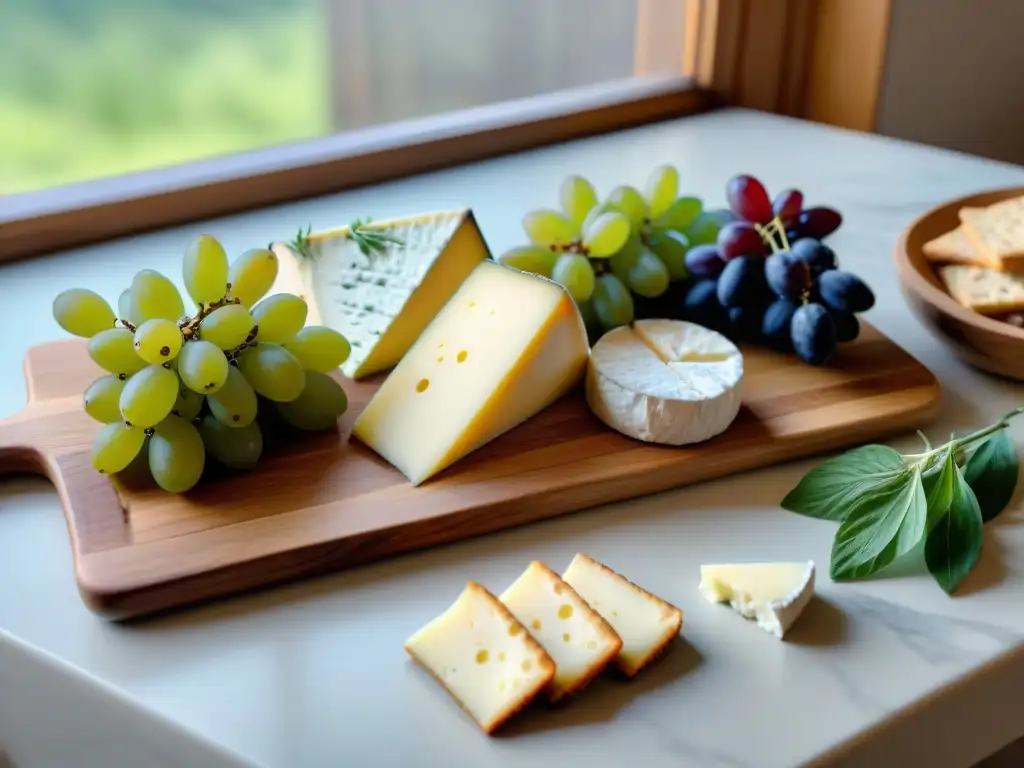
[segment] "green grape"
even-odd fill
[[[634,231],[639,230],[649,215],[649,210],[647,202],[638,190],[631,186],[624,185],[614,188],[608,197],[607,205],[627,216]]]
[[[272,250],[265,249],[252,249],[242,254],[232,263],[229,271],[230,295],[238,298],[243,306],[250,307],[260,299],[270,290],[276,279],[278,272],[278,259]]]
[[[200,235],[187,245],[183,260],[183,278],[185,287],[192,300],[198,305],[208,305],[225,297],[229,270],[228,259],[223,246],[211,235]]]
[[[579,231],[576,225],[559,212],[545,209],[528,212],[523,219],[522,225],[532,244],[546,247],[554,245],[567,245],[575,239]]]
[[[208,395],[217,391],[225,382],[228,376],[229,365],[223,351],[210,342],[202,340],[186,342],[178,357],[177,372],[184,384],[195,392]]]
[[[684,262],[686,254],[689,248],[689,242],[684,234],[672,229],[655,229],[646,244],[665,265],[672,280],[684,279],[688,274]]]
[[[255,392],[237,366],[230,366],[227,379],[224,384],[215,394],[208,396],[207,401],[213,415],[227,426],[235,428],[245,427],[254,421],[257,415],[258,403]]]
[[[208,341],[223,350],[232,350],[246,341],[255,325],[255,320],[246,307],[241,304],[229,304],[218,308],[201,321],[200,328],[200,335],[203,340]]]
[[[565,216],[574,224],[579,227],[590,210],[598,204],[597,194],[592,184],[586,179],[577,175],[570,175],[565,178],[560,188],[560,203]]]
[[[351,349],[350,344],[346,337],[330,328],[319,326],[306,326],[294,338],[282,345],[294,355],[304,369],[325,373],[336,369],[348,359]]]
[[[647,298],[655,298],[662,295],[667,290],[670,280],[669,271],[663,262],[651,251],[647,247],[642,247],[636,262],[630,271],[627,284],[634,293]]]
[[[304,326],[308,310],[306,302],[297,296],[285,293],[271,295],[255,306],[252,311],[252,318],[258,329],[258,341],[279,343],[292,339]]]
[[[89,356],[103,369],[113,374],[133,374],[146,366],[146,362],[138,355],[134,347],[134,334],[128,329],[123,327],[106,329],[90,339],[87,347]]]
[[[151,364],[159,364],[174,359],[180,351],[184,341],[181,330],[174,322],[161,318],[154,318],[145,322],[138,327],[134,335],[134,347],[139,357]]]
[[[145,440],[145,431],[140,428],[127,426],[121,421],[104,424],[91,446],[91,463],[99,473],[110,474],[119,472],[126,468],[139,453]]]
[[[302,392],[306,377],[302,366],[292,354],[279,345],[271,343],[259,343],[256,347],[245,350],[239,358],[238,366],[248,382],[258,394],[272,401],[285,402],[295,399]]]
[[[204,396],[186,387],[180,389],[171,413],[189,421],[194,420],[199,414],[206,399]]]
[[[606,273],[598,277],[592,301],[594,310],[602,325],[607,330],[628,324],[634,320],[634,304],[629,291],[623,283],[615,275]]]
[[[703,207],[701,199],[696,197],[680,197],[671,204],[663,213],[656,217],[654,222],[657,227],[674,229],[682,231],[686,230],[702,213]]]
[[[602,324],[593,305],[593,301],[588,301],[578,305],[587,332],[588,338],[593,345],[601,336],[603,329]]]
[[[628,282],[630,273],[637,262],[643,244],[638,234],[633,234],[627,240],[621,249],[609,259],[608,264],[613,275],[624,283]]]
[[[621,212],[614,206],[606,202],[597,205],[590,210],[580,226],[580,232],[588,232],[593,226],[594,222],[603,215],[607,213],[612,213],[621,214]]]
[[[699,245],[716,243],[718,235],[720,229],[733,218],[730,212],[722,209],[714,209],[705,211],[698,215],[684,231],[692,247]]]
[[[107,375],[96,380],[84,391],[84,409],[89,416],[102,423],[118,422],[122,420],[119,404],[120,395],[125,385],[126,381],[115,375]]]
[[[119,483],[130,488],[135,488],[147,485],[152,479],[149,469],[148,450],[150,437],[146,436],[142,445],[135,457],[126,467],[115,474]]]
[[[526,245],[513,248],[500,255],[498,261],[518,270],[550,278],[558,254],[548,248],[534,245]]]
[[[257,464],[263,449],[262,435],[259,427],[254,421],[240,428],[229,427],[211,414],[207,414],[199,422],[198,429],[206,449],[212,457],[229,468],[240,470],[250,470]]]
[[[52,310],[54,318],[63,330],[74,335],[86,338],[90,338],[97,334],[114,326],[116,319],[110,306],[99,294],[87,289],[76,288],[63,291],[54,300]]]
[[[334,378],[325,373],[307,372],[305,386],[301,394],[295,399],[289,402],[276,402],[276,409],[287,423],[302,430],[316,431],[334,428],[338,418],[347,411],[348,400],[344,389]]]
[[[136,326],[140,324],[138,316],[138,311],[133,299],[130,288],[124,290],[120,295],[118,299],[118,318]]]
[[[645,193],[650,209],[650,218],[656,218],[663,214],[674,202],[678,193],[679,179],[678,171],[674,166],[665,164],[655,169],[648,179],[645,188]]]
[[[126,423],[145,429],[154,426],[161,421],[170,413],[176,402],[179,390],[179,380],[177,374],[159,364],[148,366],[130,378],[123,389],[119,401],[121,415]]]
[[[590,258],[602,258],[611,256],[622,248],[630,234],[630,222],[622,213],[607,212],[592,220],[583,232],[583,244],[588,248]]]
[[[595,280],[594,272],[587,258],[579,254],[565,253],[558,257],[551,278],[567,289],[576,302],[584,302],[589,300],[594,290]]]
[[[201,477],[205,464],[205,450],[202,438],[193,424],[179,417],[170,415],[157,425],[149,443],[148,455],[150,471],[157,484],[164,490],[171,493],[183,493],[194,487]]]
[[[176,322],[184,316],[184,305],[179,291],[169,279],[157,271],[148,269],[138,272],[133,279],[130,289],[138,321],[143,322],[149,319],[160,318]]]

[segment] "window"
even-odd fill
[[[221,0],[88,0],[15,0],[0,11],[0,193],[19,193],[310,139],[335,133],[644,75],[682,73],[682,0],[661,0],[656,15],[672,31],[651,55],[646,39],[638,36],[642,12],[650,16],[649,3],[633,0]]]

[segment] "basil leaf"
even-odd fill
[[[925,494],[927,513],[927,525],[926,530],[930,532],[934,528],[947,512],[952,501],[954,493],[957,467],[954,461],[952,451],[948,450],[938,456],[941,462],[938,466],[924,472],[922,476],[922,484]]]
[[[952,501],[939,523],[928,535],[925,547],[925,557],[928,569],[947,594],[952,594],[973,568],[981,555],[983,531],[982,510],[974,492],[959,469],[955,467],[955,476]]]
[[[1006,429],[1002,429],[987,439],[969,455],[964,466],[963,477],[974,493],[981,511],[982,518],[986,523],[998,516],[1007,506],[1012,498],[1018,478],[1019,465],[1015,447]]]
[[[875,494],[866,494],[863,501],[849,511],[848,515],[837,531],[832,550],[830,573],[835,581],[853,580],[867,577],[879,571],[914,548],[924,536],[927,522],[927,504],[919,468],[902,471],[895,479],[886,482]]]
[[[906,471],[901,455],[893,449],[883,445],[867,445],[852,450],[825,462],[804,476],[797,486],[788,493],[781,503],[783,509],[807,516],[825,520],[842,521],[850,510],[858,505],[865,494],[870,495],[879,490],[880,486],[896,478]]]

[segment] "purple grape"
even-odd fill
[[[785,298],[779,298],[767,307],[763,317],[761,331],[763,337],[769,346],[784,352],[792,351],[792,342],[790,332],[792,318],[798,306]]]
[[[788,226],[795,221],[802,209],[804,199],[802,192],[796,189],[787,189],[778,194],[773,202],[773,210],[775,215],[780,219],[784,226]]]
[[[836,268],[837,262],[834,251],[815,238],[805,237],[792,242],[790,250],[794,257],[806,263],[810,268],[812,275],[816,276],[822,273]]]
[[[688,272],[696,278],[714,278],[720,275],[725,265],[725,259],[716,245],[705,244],[691,248],[684,257],[684,264]]]
[[[793,257],[789,251],[780,251],[767,258],[764,267],[766,280],[773,293],[780,298],[799,299],[805,295],[811,288],[811,272],[807,263]]]
[[[705,279],[697,282],[691,287],[683,302],[683,319],[711,329],[721,329],[726,323],[726,314],[717,297],[717,281],[713,279]]]
[[[728,262],[718,280],[717,291],[719,303],[725,307],[743,306],[756,303],[764,297],[767,292],[765,283],[764,260],[758,256],[741,256]]]
[[[860,324],[856,316],[851,313],[840,312],[829,309],[829,313],[836,328],[837,341],[840,343],[846,343],[854,341],[860,335]]]
[[[835,269],[822,273],[818,279],[818,288],[822,301],[829,309],[852,314],[866,311],[874,307],[875,297],[870,288],[857,276],[847,271]]]
[[[728,334],[732,340],[739,342],[756,343],[760,341],[763,320],[765,313],[765,306],[760,303],[729,307],[727,311],[729,319],[730,333]]]
[[[790,328],[790,335],[794,351],[801,360],[813,366],[825,365],[834,355],[837,345],[836,329],[833,320],[823,305],[810,303],[797,308],[792,317]]]
[[[839,228],[842,222],[842,216],[838,211],[827,207],[817,207],[803,210],[796,219],[796,227],[804,237],[811,237],[819,240],[825,238]]]
[[[750,222],[733,222],[724,226],[719,232],[717,242],[721,253],[727,261],[740,256],[755,255],[767,255],[769,248]]]
[[[762,224],[767,224],[775,217],[771,202],[763,184],[753,176],[747,175],[737,175],[728,181],[726,188],[726,196],[731,210],[745,220]]]

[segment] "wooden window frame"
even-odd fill
[[[737,105],[871,131],[882,73],[891,0],[638,0],[634,75],[632,79],[343,133],[318,139],[0,198],[0,263],[147,231],[283,203],[647,123],[699,113],[720,105]],[[685,36],[680,53],[664,54],[672,34]],[[667,68],[682,72],[681,76],[651,75]]]

